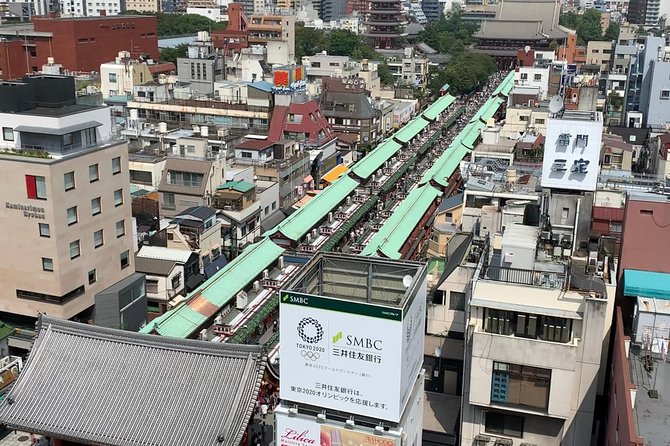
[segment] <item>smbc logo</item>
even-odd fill
[[[382,351],[383,347],[383,343],[381,339],[376,339],[365,337],[360,337],[352,335],[343,335],[342,330],[332,337],[332,343],[337,344],[343,339],[346,346],[370,350]]]

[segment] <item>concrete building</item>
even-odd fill
[[[323,89],[320,99],[320,107],[336,135],[345,134],[355,136],[357,142],[356,146],[374,146],[381,138],[381,126],[380,113],[374,109],[367,96],[364,81],[360,79],[344,79],[332,77],[323,80]]]
[[[332,77],[343,78],[357,78],[360,70],[360,65],[351,60],[349,56],[337,56],[329,55],[324,52],[310,56],[303,56],[302,63],[305,70],[308,92],[313,95],[319,95],[322,91],[322,86],[324,79]]]
[[[632,157],[633,149],[631,144],[625,142],[621,136],[617,135],[603,135],[603,144],[600,161],[601,169],[610,170],[617,170],[632,171]]]
[[[121,292],[132,288],[127,303],[144,297],[143,275],[135,276],[133,262],[133,226],[129,185],[127,142],[115,138],[111,131],[111,118],[108,108],[75,105],[74,80],[70,77],[40,76],[26,79],[23,83],[0,83],[0,119],[3,129],[0,167],[5,186],[0,194],[5,205],[3,244],[15,257],[17,261],[3,263],[0,272],[4,286],[0,301],[1,311],[31,317],[44,313],[67,319],[76,317],[88,321],[95,319],[93,305],[99,295],[106,294],[107,303],[119,302]],[[121,282],[124,288],[113,294],[110,289]]]
[[[428,71],[429,61],[427,57],[417,51],[412,47],[406,47],[401,51],[385,52],[386,62],[391,73],[397,82],[421,88],[426,88],[428,77]]]
[[[609,71],[609,66],[612,54],[612,43],[605,41],[590,41],[587,43],[586,56],[586,60],[587,64],[598,65],[602,75]]]
[[[452,236],[460,230],[463,211],[463,204],[464,194],[460,193],[441,201],[438,207],[433,224],[431,237],[428,242],[427,254],[431,257],[435,257],[442,258],[447,254],[446,250],[448,243]]]
[[[137,11],[145,13],[157,13],[162,11],[162,0],[125,0],[125,11]]]
[[[659,24],[660,14],[662,0],[629,0],[627,19],[628,23],[647,26],[655,26]]]
[[[3,80],[16,79],[28,73],[36,72],[52,58],[65,69],[75,72],[99,72],[101,64],[114,60],[120,50],[128,50],[132,59],[148,55],[151,59],[158,60],[157,20],[155,16],[103,16],[86,18],[55,18],[37,17],[32,20],[32,24],[13,25],[0,27],[0,68]],[[24,41],[32,41],[34,45],[23,46]]]
[[[251,243],[262,234],[260,225],[262,209],[260,202],[260,197],[255,184],[243,180],[227,182],[218,187],[213,197],[213,206],[221,212],[222,222],[223,249],[229,258],[235,258],[247,244]]]
[[[59,0],[60,6],[60,12],[62,17],[84,17],[105,16],[107,15],[112,16],[122,14],[125,10],[124,2],[120,0],[112,0],[105,3],[101,3],[84,0],[76,0],[72,1],[64,0]]]
[[[188,84],[188,88],[193,95],[197,96],[208,96],[214,94],[214,84],[218,81],[224,80],[224,59],[216,53],[209,32],[203,31],[198,33],[197,39],[188,46],[187,57],[183,57],[177,58],[177,71],[179,81]]]
[[[100,67],[100,90],[103,96],[103,99],[119,95],[129,96],[133,94],[135,86],[152,81],[152,76],[148,64],[144,61],[131,59],[129,51],[120,51],[114,62],[103,63]]]
[[[656,160],[654,164],[656,167],[656,175],[657,175],[663,178],[670,178],[670,158],[669,154],[670,150],[670,133],[665,133],[665,134],[658,136],[655,142],[652,142],[653,152],[656,153]]]
[[[205,206],[197,206],[183,210],[170,221],[166,229],[167,241],[166,247],[170,249],[180,249],[197,253],[200,261],[200,270],[204,271],[210,264],[218,262],[222,268],[225,264],[225,259],[219,261],[223,253],[222,239],[221,235],[222,229],[222,224],[217,217],[217,209]]]
[[[543,242],[539,242],[539,227],[515,224],[507,227],[486,246],[470,287],[466,291],[466,327],[463,403],[460,445],[465,446],[480,443],[558,445],[581,445],[590,443],[597,394],[602,394],[606,367],[601,368],[610,322],[614,287],[597,278],[587,277],[580,271],[586,260],[573,258],[573,273],[568,273],[565,260],[553,260],[548,256]]]
[[[295,27],[296,17],[292,15],[266,14],[255,14],[250,17],[247,27],[248,35],[248,42],[251,44],[261,44],[267,48],[267,63],[271,65],[275,64],[286,65],[295,63]]]
[[[670,123],[670,47],[666,47],[663,38],[652,39],[648,38],[639,62],[641,64],[645,64],[649,67],[643,76],[641,85],[639,110],[643,115],[643,126],[662,131],[667,130]]]
[[[515,85],[527,87],[534,87],[538,88],[538,98],[542,101],[548,100],[549,78],[549,67],[523,66],[517,68],[515,71]]]

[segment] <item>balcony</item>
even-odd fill
[[[58,159],[115,145],[122,143],[126,140],[115,136],[115,137],[86,144],[77,144],[50,146],[48,145],[34,145],[22,144],[16,147],[4,149],[0,147],[0,155],[5,156],[16,156],[35,159],[42,159],[46,161]]]
[[[518,269],[489,265],[483,267],[480,275],[480,279],[490,280],[500,282],[519,285],[527,285],[555,289],[562,289],[565,287],[567,274],[564,272],[557,272],[532,270]]]

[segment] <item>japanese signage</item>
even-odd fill
[[[587,118],[588,115],[582,114],[580,119],[571,119],[567,115],[563,118],[549,118],[547,127],[543,159],[542,178],[542,187],[592,191],[596,189],[598,174],[598,167],[601,148],[602,118],[598,113],[594,113],[596,119]]]
[[[10,209],[22,211],[24,218],[45,220],[45,212],[44,208],[34,206],[30,205],[25,205],[6,202],[6,209]]]
[[[288,94],[294,91],[301,91],[306,89],[306,83],[304,77],[302,66],[289,66],[275,69],[273,72],[273,84],[274,82],[273,92],[278,93],[284,93]]]
[[[400,446],[401,440],[397,437],[377,435],[363,431],[359,428],[348,429],[297,417],[289,417],[284,414],[276,413],[276,427],[277,437],[275,442],[276,446],[348,446],[352,445],[359,446]]]
[[[280,354],[281,398],[288,400],[395,422],[399,421],[422,363],[425,320],[425,293],[417,296],[402,310],[395,308],[325,297],[282,291],[280,295]]]

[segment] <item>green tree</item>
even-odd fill
[[[619,36],[620,29],[620,25],[618,23],[612,22],[611,22],[606,30],[606,31],[603,37],[605,41],[617,41]]]
[[[377,71],[382,85],[394,85],[395,81],[395,78],[391,72],[389,67],[385,60],[377,65]]]
[[[576,30],[579,16],[573,11],[570,11],[560,15],[559,20],[559,24],[573,30]]]
[[[351,53],[361,45],[360,37],[348,30],[341,30],[337,29],[332,31],[328,35],[328,53],[334,55],[346,56],[351,55]]]
[[[303,56],[308,56],[313,55],[326,49],[325,38],[325,31],[316,29],[304,27],[304,24],[298,24],[295,29],[295,51],[297,60],[299,63]]]
[[[463,52],[466,47],[475,42],[473,36],[477,28],[474,24],[461,20],[461,15],[460,11],[455,11],[449,17],[441,16],[439,20],[426,24],[424,31],[420,32],[418,40],[425,43],[439,52],[454,55]]]
[[[466,94],[471,92],[484,83],[485,83],[489,76],[495,72],[497,68],[494,60],[488,55],[476,53],[464,52],[453,57],[453,58],[444,69],[439,69],[435,70],[430,73],[429,87],[434,96],[438,94],[441,87],[447,82],[450,86],[450,91],[454,94]]]
[[[568,12],[561,15],[559,21],[560,24],[576,31],[577,35],[577,41],[578,45],[584,45],[590,41],[612,40],[610,39],[604,39],[600,21],[601,17],[601,13],[597,10],[592,8],[590,9],[586,9],[581,15],[574,12]]]
[[[615,91],[613,91],[609,93],[608,98],[608,103],[611,108],[616,111],[620,110],[623,105],[623,98]]]
[[[165,62],[169,62],[176,63],[178,57],[185,57],[188,49],[188,44],[181,44],[173,48],[165,48],[160,51],[160,60]]]

